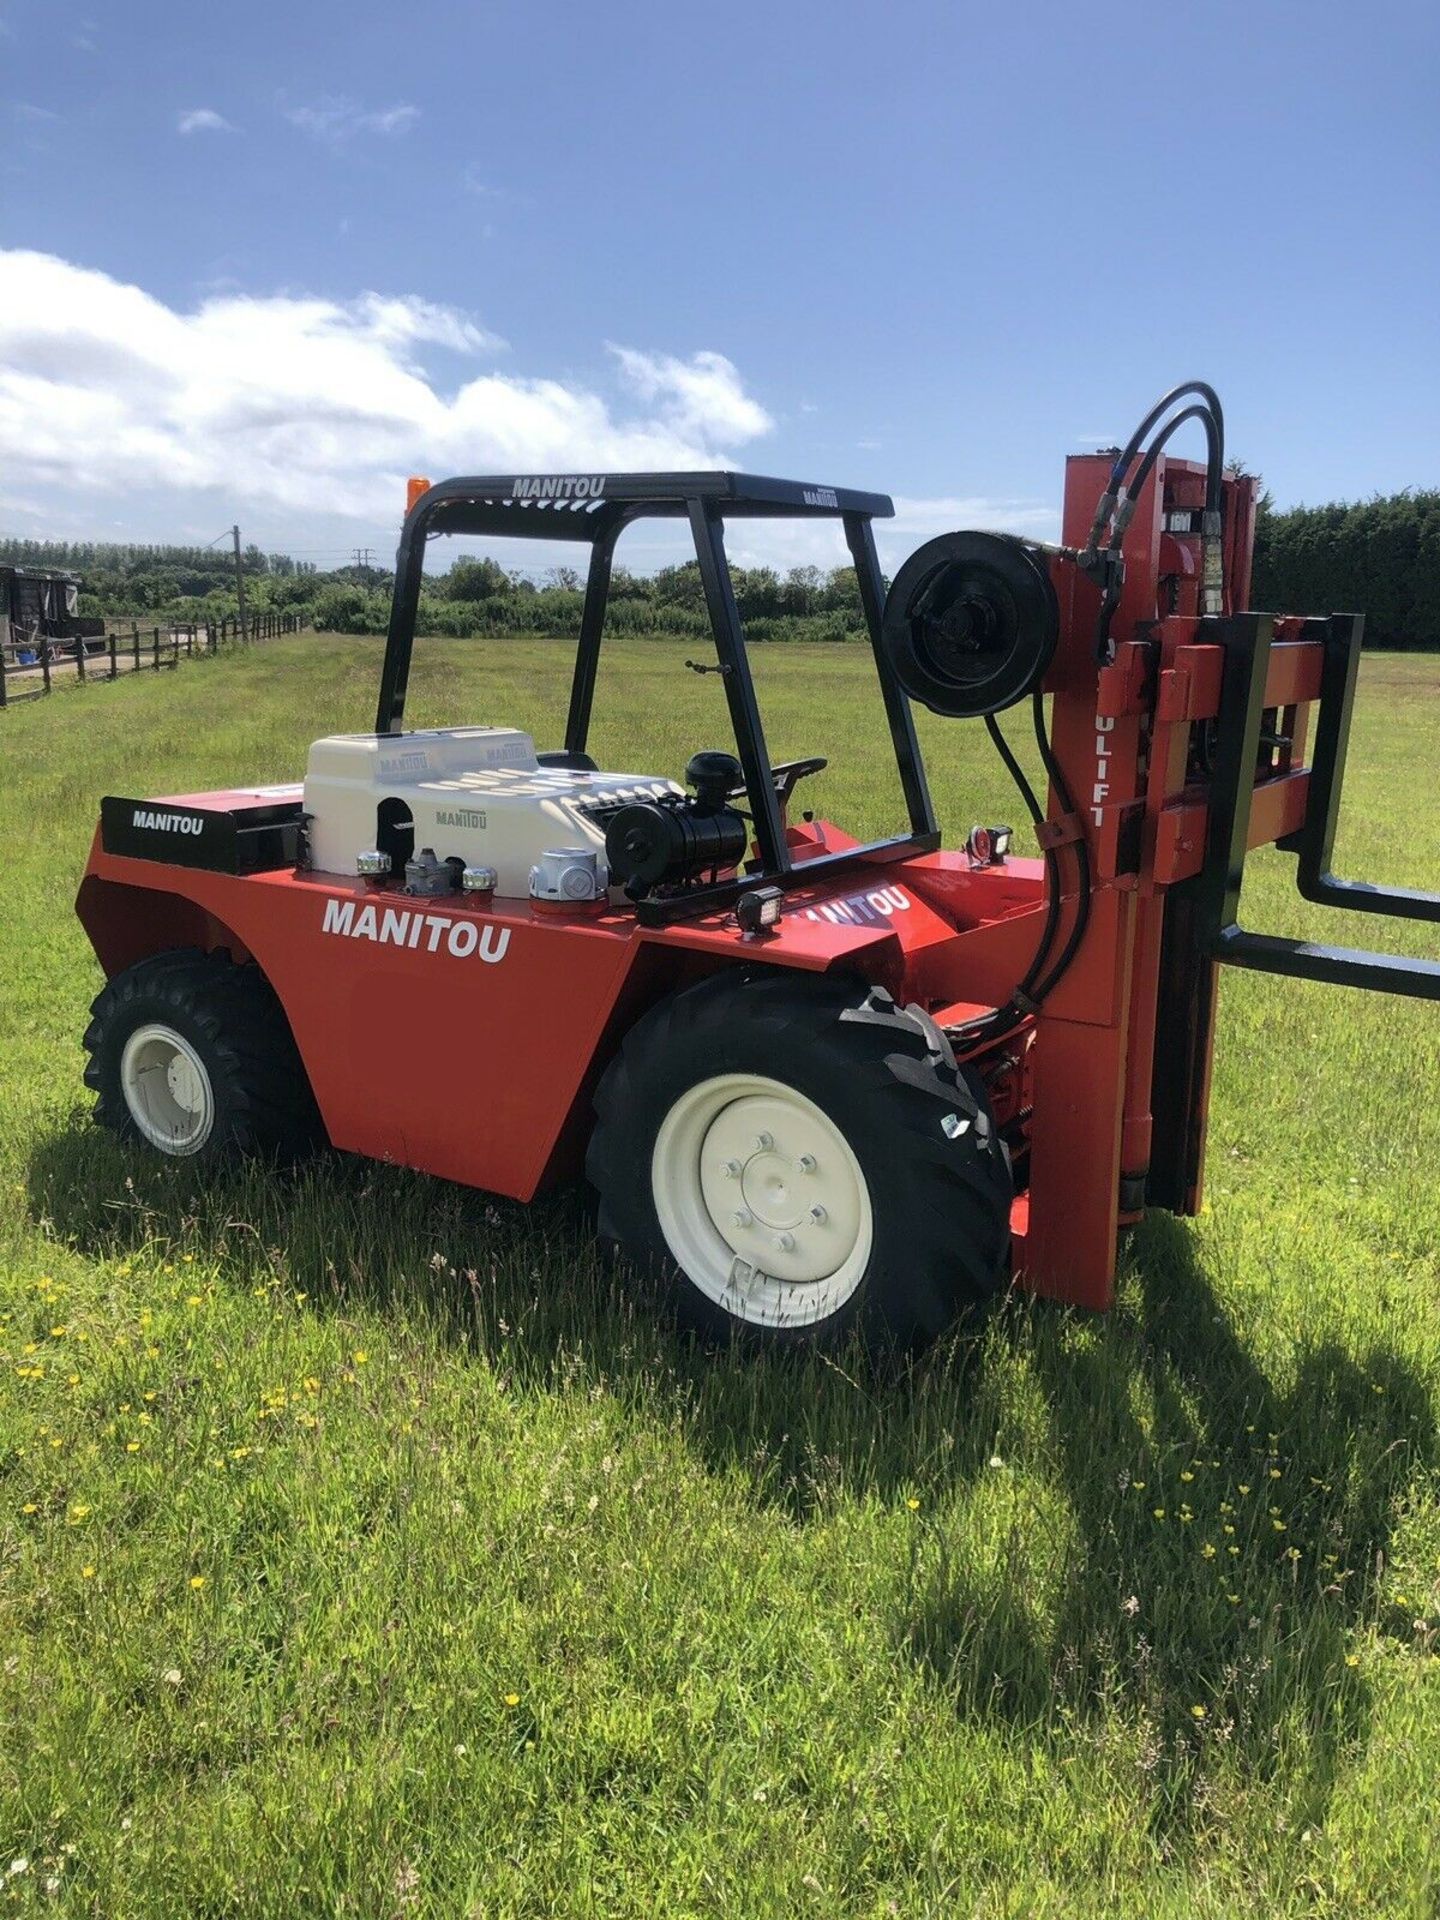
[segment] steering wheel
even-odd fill
[[[795,788],[801,780],[824,770],[829,765],[826,756],[809,756],[775,764],[771,769],[778,802],[782,810],[787,807]],[[727,798],[743,798],[746,794],[746,786],[740,782],[727,793]]]

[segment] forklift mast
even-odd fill
[[[1088,925],[1073,964],[1036,1014],[1029,1211],[1017,1241],[1017,1264],[1034,1290],[1099,1308],[1112,1298],[1115,1232],[1152,1204],[1186,1215],[1199,1211],[1220,965],[1226,964],[1341,985],[1440,999],[1440,963],[1250,932],[1238,920],[1246,854],[1269,843],[1297,856],[1299,892],[1309,901],[1421,921],[1440,921],[1440,896],[1337,879],[1330,872],[1363,626],[1362,616],[1280,617],[1249,611],[1257,481],[1246,474],[1225,477],[1219,552],[1221,611],[1205,613],[1204,465],[1160,454],[1136,497],[1122,537],[1123,578],[1105,609],[1102,586],[1082,565],[1089,530],[1112,478],[1111,454],[1074,456],[1067,464],[1061,549],[1049,555],[1059,606],[1059,637],[1044,689],[1052,695],[1051,746],[1064,780],[1053,786],[1041,843],[1088,847]],[[1074,889],[1065,902],[1071,923],[1082,907]],[[1097,649],[1098,628],[1114,637]]]

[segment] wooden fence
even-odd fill
[[[0,647],[0,709],[49,694],[57,680],[66,679],[81,683],[117,680],[123,673],[176,668],[182,658],[218,653],[223,648],[301,631],[305,620],[297,613],[265,613],[249,616],[242,631],[238,618],[229,615],[220,621],[142,629],[132,622],[128,632],[113,628],[104,635],[68,642],[40,641],[34,660],[22,660],[23,645],[14,649],[15,659],[6,659],[6,649]]]

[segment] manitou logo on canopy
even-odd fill
[[[605,485],[605,475],[588,476],[536,476],[515,478],[512,485],[512,496],[516,499],[564,500],[602,497]]]
[[[358,910],[354,900],[329,899],[325,904],[321,932],[437,954],[442,948],[456,959],[476,955],[489,964],[499,964],[508,950],[510,928],[477,924],[473,919],[442,916],[417,910],[404,910],[367,904]]]
[[[833,509],[838,508],[838,496],[835,490],[827,487],[811,487],[802,490],[804,503],[809,506]]]
[[[201,816],[137,808],[132,814],[132,823],[134,827],[160,831],[169,831],[198,835],[203,831],[204,821]]]
[[[913,903],[903,889],[897,886],[887,886],[865,894],[852,896],[806,909],[805,918],[812,920],[821,920],[839,924],[872,924],[879,920],[890,918],[893,912],[910,909]]]

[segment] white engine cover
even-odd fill
[[[604,826],[590,810],[683,791],[673,780],[643,775],[581,772],[538,765],[532,736],[513,728],[477,726],[409,732],[401,735],[339,735],[316,740],[310,750],[304,788],[310,866],[317,871],[355,875],[357,855],[377,846],[379,804],[388,799],[401,800],[411,813],[416,851],[431,846],[441,861],[457,855],[466,865],[491,867],[498,873],[497,897],[526,897],[531,867],[548,851],[562,847],[589,847],[603,858]]]

